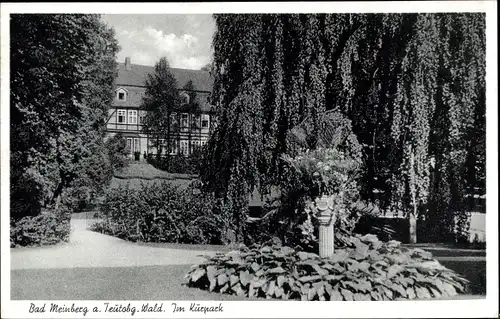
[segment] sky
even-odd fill
[[[137,64],[153,66],[163,56],[167,57],[172,68],[199,69],[211,61],[211,46],[212,38],[215,28],[215,24],[210,14],[163,14],[159,15],[151,14],[126,15],[122,14],[103,14],[102,18],[104,22],[115,29],[115,36],[121,48],[117,56],[118,62],[124,62],[126,57],[131,57],[131,64]]]

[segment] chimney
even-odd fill
[[[130,57],[126,57],[125,60],[125,69],[128,71],[132,70],[131,69],[131,61]]]

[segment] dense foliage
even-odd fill
[[[144,183],[140,189],[131,189],[127,187],[122,187],[109,190],[106,194],[101,207],[102,220],[93,226],[94,230],[132,241],[182,243],[195,244],[221,244],[225,236],[225,231],[229,228],[220,212],[220,203],[211,196],[201,194],[194,183],[186,188],[179,188],[166,181],[149,185]]]
[[[50,208],[55,207],[57,212],[70,213],[71,209],[58,207],[65,204],[75,208],[92,199],[107,185],[112,175],[108,152],[104,146],[105,126],[109,106],[113,97],[113,82],[116,75],[115,57],[118,47],[112,31],[95,15],[58,14],[51,15],[30,14],[26,15],[12,15],[10,23],[11,37],[10,66],[11,74],[11,139],[11,217],[17,219],[30,215],[39,215],[43,207]]]
[[[151,136],[153,146],[157,148],[158,158],[162,154],[164,146],[164,140],[166,143],[166,149],[169,154],[170,148],[171,136],[176,136],[179,132],[178,127],[173,127],[170,120],[171,114],[182,103],[179,94],[177,81],[169,70],[170,66],[166,58],[162,57],[156,64],[154,69],[154,73],[148,74],[145,85],[146,89],[140,108],[147,112],[145,118],[143,125],[143,131]]]
[[[319,148],[313,151],[306,150],[295,157],[285,155],[283,159],[285,161],[284,170],[286,177],[281,181],[279,194],[269,206],[269,212],[261,218],[250,220],[260,224],[262,231],[266,230],[283,241],[288,246],[299,246],[306,251],[317,251],[317,238],[318,228],[317,216],[318,212],[315,202],[319,196],[327,196],[331,208],[335,216],[335,247],[345,246],[359,220],[363,216],[374,216],[378,214],[378,208],[372,204],[366,204],[359,199],[359,193],[356,181],[361,162],[348,155],[352,150],[341,151],[341,143],[330,148]]]
[[[186,156],[180,155],[166,155],[159,158],[150,153],[147,158],[147,162],[152,165],[156,168],[173,173],[188,174],[199,175],[202,168],[202,164],[204,152],[204,148],[200,148],[192,148],[190,155]]]
[[[412,226],[420,216],[424,216],[434,240],[444,240],[452,232],[454,216],[458,213],[478,209],[472,195],[485,193],[485,18],[483,13],[435,14],[281,14],[215,15],[216,31],[213,41],[214,57],[212,73],[215,79],[211,102],[217,109],[217,127],[211,139],[204,177],[208,189],[227,202],[239,237],[244,233],[249,194],[257,187],[264,195],[283,178],[282,154],[293,155],[295,147],[288,133],[308,119],[303,142],[311,149],[321,146],[322,118],[327,110],[335,110],[352,121],[353,131],[362,147],[362,159],[365,164],[359,183],[361,196],[364,200],[376,201],[383,210],[391,210],[410,217]],[[416,240],[413,227],[411,240]]]
[[[341,301],[426,299],[452,296],[467,291],[467,280],[446,268],[433,259],[430,253],[417,249],[408,249],[401,246],[399,242],[382,243],[370,234],[362,237],[354,237],[350,247],[336,250],[332,259],[320,259],[318,255],[293,249],[289,247],[277,245],[254,245],[250,247],[243,246],[239,249],[225,254],[221,253],[207,258],[205,262],[192,268],[186,276],[187,285],[211,291],[253,298],[267,298],[308,300],[336,300]]]
[[[11,220],[10,241],[10,245],[12,248],[20,246],[40,246],[56,244],[62,242],[66,242],[69,240],[70,230],[69,220],[52,213],[43,213],[36,216],[26,216],[17,221]]]
[[[118,133],[108,138],[105,142],[106,148],[108,152],[109,159],[113,167],[114,172],[123,168],[127,165],[129,150],[127,144],[127,142],[122,133]]]
[[[180,90],[177,81],[169,70],[170,66],[165,56],[158,61],[152,74],[148,74],[146,81],[146,91],[142,101],[141,108],[147,112],[143,126],[143,131],[151,137],[152,146],[156,148],[156,159],[148,158],[151,164],[160,169],[175,173],[198,173],[198,168],[195,162],[199,157],[191,142],[193,134],[201,134],[201,128],[200,117],[201,111],[194,86],[192,81],[188,81]],[[185,133],[188,143],[187,154],[181,154],[181,132]],[[182,123],[181,113],[188,113],[188,122]],[[182,98],[181,92],[187,94],[188,102]],[[189,155],[191,159],[183,160],[183,155]],[[170,156],[170,154],[177,154],[177,156]],[[184,127],[186,123],[189,127]]]

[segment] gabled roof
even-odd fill
[[[143,98],[145,93],[146,88],[144,87],[125,85],[120,85],[116,84],[115,90],[123,89],[127,91],[127,96],[125,101],[119,101],[116,97],[113,99],[112,106],[122,108],[136,108],[140,107]],[[207,99],[210,93],[208,92],[196,92],[196,101],[199,105],[202,112],[209,112],[213,111],[213,110]]]
[[[179,87],[177,88],[181,89],[191,80],[196,91],[207,92],[212,92],[213,79],[207,71],[170,68],[170,71],[176,79]],[[144,87],[147,74],[154,72],[154,67],[141,65],[131,64],[131,70],[127,70],[124,63],[118,63],[118,76],[116,80],[116,85],[118,86],[123,85]]]

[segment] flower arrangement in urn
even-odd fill
[[[361,162],[345,155],[342,151],[331,148],[323,148],[310,151],[308,150],[294,158],[284,154],[283,159],[291,170],[291,172],[303,188],[304,193],[308,194],[312,198],[327,196],[338,194],[342,197],[343,193],[347,191],[356,189],[355,179],[357,170],[361,167]]]
[[[282,156],[289,170],[289,185],[293,185],[296,193],[305,195],[303,211],[306,216],[303,223],[299,225],[303,235],[311,242],[318,242],[314,229],[321,225],[329,227],[335,222],[342,232],[349,231],[353,220],[347,206],[348,202],[357,198],[358,192],[355,180],[361,162],[352,158],[336,148],[322,148],[311,151],[306,151],[295,157]],[[333,233],[327,236],[333,237]]]

